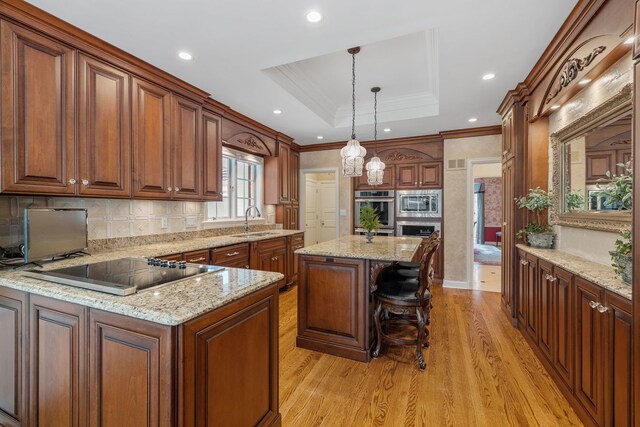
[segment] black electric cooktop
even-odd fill
[[[123,258],[115,260],[93,263],[45,271],[35,270],[29,270],[22,273],[26,276],[56,283],[74,286],[87,289],[125,296],[147,289],[225,269],[219,266],[191,264],[185,262],[167,261],[151,258]]]

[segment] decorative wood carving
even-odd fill
[[[249,147],[254,148],[260,150],[261,146],[256,142],[253,136],[254,135],[250,135],[246,138],[243,139],[238,137],[237,142],[248,146]]]
[[[391,262],[377,261],[373,261],[370,263],[369,274],[369,289],[370,293],[374,293],[377,290],[376,281],[378,275],[382,269],[392,264]]]
[[[402,153],[398,151],[394,151],[391,153],[387,154],[383,161],[387,161],[392,162],[398,161],[413,160],[422,160],[423,158],[422,156]]]
[[[569,141],[591,129],[619,115],[626,110],[630,109],[632,104],[632,84],[630,83],[623,88],[620,92],[586,114],[557,132],[553,133],[550,137],[552,152],[552,184],[553,204],[549,211],[551,224],[613,232],[631,228],[632,216],[630,212],[593,212],[583,211],[566,213],[562,211],[562,203],[563,191],[562,187],[563,161],[562,146],[564,142]]]
[[[247,152],[263,156],[274,156],[275,152],[270,149],[262,138],[254,134],[245,132],[231,136],[231,137],[223,141],[224,145]]]
[[[382,161],[387,164],[410,163],[441,161],[442,159],[442,144],[424,144],[423,146],[412,148],[396,147],[383,150],[378,150],[378,154]],[[367,159],[373,155],[373,151],[369,151]]]
[[[566,62],[562,71],[555,90],[550,94],[546,100],[547,104],[561,92],[566,87],[577,78],[578,74],[591,64],[597,56],[606,50],[606,46],[597,46],[593,51],[583,58],[569,58]]]

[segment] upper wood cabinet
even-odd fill
[[[222,201],[221,185],[222,185],[221,122],[220,117],[206,110],[203,110],[202,118],[203,164],[203,197],[205,200],[218,201]]]
[[[381,189],[379,190],[390,189],[395,189],[395,165],[385,165],[382,184],[375,186],[369,184],[366,170],[363,170],[363,174],[359,177],[355,179],[355,190]]]
[[[292,150],[290,154],[290,169],[289,173],[290,177],[290,197],[291,203],[295,204],[299,204],[299,176],[300,154],[297,152]]]
[[[76,54],[73,49],[12,23],[0,21],[1,82],[2,90],[2,192],[66,195],[76,193],[75,158],[75,107]]]
[[[79,187],[78,194],[85,196],[129,197],[131,193],[131,160],[130,107],[130,75],[99,60],[80,54],[79,59],[78,157]]]
[[[279,142],[278,149],[279,185],[279,203],[286,203],[291,201],[290,184],[291,183],[290,176],[290,172],[291,150],[289,146]]]
[[[514,146],[515,142],[515,131],[514,116],[513,111],[509,111],[503,118],[502,125],[502,144],[503,150],[502,155],[503,161],[512,158],[515,154]]]
[[[171,102],[171,94],[169,90],[148,82],[134,78],[132,94],[133,126],[133,161],[134,165],[133,184],[133,196],[140,198],[170,198],[171,194]]]
[[[201,133],[201,108],[199,104],[173,94],[172,105],[172,118],[171,122],[172,136],[171,142],[172,152],[171,160],[172,178],[172,199],[193,199],[198,200],[202,199],[202,171],[203,157]]]
[[[405,164],[395,165],[396,173],[395,188],[400,189],[417,189],[442,188],[442,162],[429,162],[431,163]]]
[[[409,189],[418,187],[418,164],[403,164],[396,166],[396,188],[401,189]]]

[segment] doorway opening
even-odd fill
[[[339,223],[338,194],[339,194],[337,169],[309,169],[300,171],[302,175],[301,222],[304,226],[305,236],[305,247],[337,238],[339,234]]]
[[[475,290],[495,292],[501,291],[502,235],[502,165],[498,159],[475,159],[469,161],[469,195],[470,211],[469,237],[468,242],[470,251],[469,262],[469,269],[472,273],[471,288]]]

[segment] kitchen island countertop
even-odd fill
[[[295,253],[301,255],[311,255],[372,260],[383,261],[396,261],[411,262],[419,246],[422,242],[422,238],[414,237],[397,237],[375,236],[372,243],[366,243],[365,236],[355,235],[350,235],[299,249]]]

